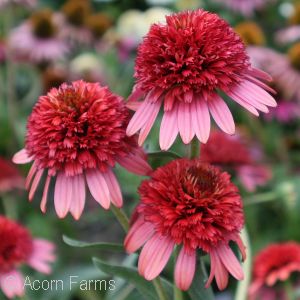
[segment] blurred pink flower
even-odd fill
[[[50,10],[37,11],[29,20],[28,20],[12,31],[9,37],[9,47],[15,56],[18,58],[29,60],[36,63],[40,63],[46,61],[54,61],[64,57],[69,50],[69,46],[60,34],[60,25],[57,18]]]
[[[0,0],[0,8],[4,7],[5,5],[12,4],[20,5],[26,7],[32,8],[36,6],[37,4],[37,0]]]
[[[10,299],[18,296],[20,297],[24,295],[24,279],[22,274],[19,270],[19,267],[23,265],[27,265],[39,272],[50,275],[51,271],[50,263],[55,261],[56,257],[54,253],[55,248],[54,244],[46,240],[33,238],[28,230],[19,224],[3,216],[0,216],[1,239],[0,240],[0,287],[5,295]]]
[[[282,29],[277,32],[275,37],[277,42],[281,44],[285,44],[292,43],[296,41],[300,40],[300,25],[293,25],[293,26],[286,28]]]
[[[296,120],[300,118],[300,104],[292,101],[277,100],[277,102],[278,106],[275,108],[271,108],[269,114],[265,114],[265,119],[270,121],[270,120],[274,119],[281,123],[288,123],[292,121]]]
[[[222,4],[230,9],[248,17],[253,15],[256,10],[259,10],[263,8],[269,3],[274,0],[212,0],[215,2]]]

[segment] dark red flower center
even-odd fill
[[[152,178],[143,182],[139,190],[141,197],[141,203],[137,210],[145,216],[145,220],[154,224],[157,231],[164,235],[171,236],[175,243],[180,244],[184,244],[191,249],[200,248],[207,252],[221,241],[228,241],[243,227],[243,213],[241,200],[236,187],[230,181],[230,176],[216,168],[196,160],[181,159],[172,162],[167,165],[157,169],[152,175]]]
[[[21,264],[26,262],[32,252],[32,248],[33,246],[32,242],[32,238],[30,234],[27,229],[16,223],[4,217],[0,216],[0,272],[6,272],[11,270],[15,267]]]

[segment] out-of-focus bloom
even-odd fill
[[[268,299],[272,300],[283,299],[289,299],[283,296],[281,291],[276,291],[274,285],[279,281],[286,281],[290,277],[292,272],[300,272],[300,245],[295,242],[286,242],[284,243],[272,244],[259,252],[254,259],[253,274],[253,280],[249,290],[249,295],[251,300],[257,300],[255,299],[263,300]],[[282,297],[278,297],[279,293]]]
[[[239,23],[235,28],[235,30],[240,36],[246,46],[251,45],[257,45],[259,46],[265,44],[265,36],[261,28],[257,23],[250,21],[244,21],[246,22]]]
[[[243,141],[241,137],[237,135],[233,136],[229,136],[219,131],[213,131],[207,143],[201,147],[201,152],[200,159],[205,162],[225,168],[233,169],[237,173],[237,177],[248,191],[254,191],[257,186],[266,184],[271,179],[271,173],[268,167],[256,161],[255,151],[250,150]]]
[[[300,76],[300,43],[298,43],[289,49],[288,54],[283,54],[275,51],[275,50],[263,47],[248,47],[247,51],[252,63],[256,66],[271,74],[276,84],[286,99],[293,99],[300,100],[300,92],[299,88]]]
[[[68,77],[68,73],[66,69],[62,66],[58,65],[52,65],[45,69],[42,75],[43,89],[46,94],[52,88],[57,88],[62,84],[67,81]]]
[[[93,36],[96,40],[102,37],[107,30],[112,26],[113,22],[113,21],[110,16],[104,13],[98,13],[89,16],[86,21],[86,25],[87,27],[91,32]]]
[[[188,144],[195,135],[201,142],[206,143],[210,130],[210,113],[222,131],[232,135],[235,131],[235,125],[231,112],[217,91],[222,91],[235,101],[255,115],[259,115],[259,111],[268,112],[267,106],[276,106],[276,102],[265,90],[273,91],[260,80],[271,80],[270,76],[262,71],[252,68],[249,62],[244,45],[239,37],[229,25],[215,14],[200,10],[183,12],[166,17],[167,25],[154,24],[140,46],[139,46],[135,69],[135,75],[137,82],[128,101],[128,107],[137,110],[130,122],[126,132],[130,136],[140,131],[139,144],[143,143],[149,133],[162,105],[164,110],[159,139],[161,149],[166,150],[170,148],[179,132],[184,143]],[[144,97],[143,102],[137,101]]]
[[[271,112],[264,117],[268,120],[276,119],[278,122],[283,123],[290,123],[291,121],[298,120],[300,117],[300,108],[299,103],[294,102],[290,101],[279,100],[277,101],[278,105],[277,107],[270,110],[270,111]]]
[[[0,192],[6,192],[16,188],[24,188],[25,186],[24,178],[21,176],[18,170],[11,162],[4,159],[0,157]]]
[[[9,38],[9,46],[15,56],[19,58],[28,59],[36,63],[40,63],[46,61],[54,61],[63,57],[68,51],[68,46],[65,41],[60,35],[59,30],[59,23],[56,17],[51,10],[46,9],[34,13],[30,19],[12,31]]]
[[[21,272],[19,271],[19,267],[23,265],[27,265],[39,272],[50,275],[51,271],[50,263],[54,262],[56,258],[54,253],[55,247],[52,243],[46,240],[33,238],[28,230],[19,224],[3,216],[0,216],[0,276],[0,286],[4,294],[10,299],[17,296],[21,297],[24,293],[24,279]]]
[[[89,82],[98,82],[102,83],[102,84],[106,82],[105,78],[105,68],[99,57],[93,53],[82,53],[74,58],[70,63],[70,76],[72,80],[77,80],[82,79]]]
[[[3,8],[5,5],[12,4],[18,5],[31,8],[35,7],[37,3],[37,0],[0,0],[0,8]]]
[[[222,290],[227,286],[229,273],[239,280],[243,279],[243,272],[238,260],[229,246],[230,241],[236,242],[245,259],[245,248],[239,235],[244,223],[244,219],[241,199],[236,186],[230,182],[230,174],[222,172],[217,168],[196,160],[179,159],[159,168],[151,174],[151,179],[143,181],[139,189],[141,201],[136,210],[131,227],[125,239],[125,247],[128,253],[132,253],[143,246],[139,259],[138,266],[139,273],[148,280],[152,280],[160,274],[167,263],[176,244],[181,247],[175,268],[175,283],[181,290],[187,290],[190,286],[194,276],[196,264],[196,253],[198,249],[210,254],[211,266],[210,275],[205,287],[208,287],[215,276],[218,287]]]
[[[182,11],[184,10],[191,9],[189,10],[200,8],[198,7],[203,7],[203,1],[201,0],[178,0],[175,2],[175,6],[178,11]]]
[[[213,1],[221,4],[225,6],[231,10],[241,14],[248,17],[253,15],[255,11],[263,9],[268,4],[274,0],[215,0]]]
[[[110,207],[111,202],[118,207],[122,206],[122,194],[117,180],[112,170],[117,162],[128,170],[140,175],[146,175],[151,169],[146,160],[144,152],[138,147],[134,138],[128,138],[125,133],[129,117],[129,113],[120,97],[114,94],[106,87],[102,87],[96,83],[87,83],[83,81],[76,81],[69,85],[63,84],[59,89],[53,88],[46,96],[41,96],[28,120],[25,148],[17,153],[12,160],[16,163],[24,163],[33,162],[26,181],[26,186],[29,190],[29,199],[32,200],[44,172],[48,173],[46,178],[41,205],[41,211],[46,212],[47,196],[51,178],[56,176],[56,180],[54,192],[54,202],[57,215],[62,219],[69,211],[75,219],[80,219],[85,203],[85,180],[94,199],[106,209]]]
[[[62,6],[62,12],[64,16],[65,21],[61,29],[63,34],[71,43],[77,43],[87,44],[91,43],[92,37],[90,32],[86,26],[86,22],[92,11],[91,4],[89,0],[69,0]]]
[[[4,62],[6,58],[6,43],[2,40],[0,38],[0,63]]]

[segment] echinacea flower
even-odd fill
[[[263,9],[266,5],[272,2],[272,0],[215,0],[213,1],[221,4],[225,6],[229,9],[236,12],[248,17],[253,15],[256,11]]]
[[[234,29],[240,36],[242,40],[246,46],[252,45],[256,45],[259,46],[264,45],[266,41],[264,33],[261,27],[256,23],[252,21],[245,21],[236,25]]]
[[[10,299],[16,296],[22,297],[24,293],[24,279],[19,269],[22,265],[27,265],[39,272],[50,275],[51,271],[50,263],[54,262],[56,258],[54,253],[55,247],[52,243],[46,240],[33,238],[28,230],[21,225],[3,216],[0,216],[0,287],[5,295]]]
[[[25,148],[17,153],[12,160],[16,163],[24,163],[33,162],[26,181],[26,187],[29,191],[29,199],[32,200],[43,174],[47,172],[41,204],[41,210],[45,212],[48,192],[51,178],[55,177],[54,202],[57,215],[62,219],[69,211],[75,219],[80,219],[85,203],[85,180],[93,198],[105,208],[109,208],[111,202],[118,207],[122,207],[122,194],[117,180],[112,170],[117,162],[129,171],[141,175],[146,175],[151,169],[146,160],[145,154],[137,145],[134,138],[128,138],[125,132],[129,117],[129,113],[120,97],[114,94],[106,87],[102,87],[97,83],[87,83],[83,81],[76,81],[69,85],[63,84],[58,89],[54,88],[46,95],[40,97],[28,120]]]
[[[7,192],[13,189],[18,188],[23,188],[25,187],[25,183],[24,179],[20,174],[18,170],[11,162],[4,159],[4,158],[0,157],[0,192]]]
[[[231,112],[217,91],[221,91],[255,115],[259,115],[258,111],[268,112],[267,106],[276,106],[276,102],[264,89],[273,91],[260,80],[270,80],[270,76],[260,70],[251,68],[245,47],[237,33],[223,20],[215,14],[200,10],[183,12],[166,17],[167,24],[154,24],[142,43],[139,47],[135,67],[135,75],[137,82],[128,101],[128,107],[137,110],[127,127],[127,134],[131,136],[140,130],[139,145],[145,141],[162,105],[164,111],[160,129],[159,143],[162,150],[167,150],[173,143],[179,131],[182,141],[187,144],[196,136],[201,142],[206,143],[210,133],[210,114],[222,130],[229,134],[234,134],[235,126]],[[144,97],[143,102],[137,101]]]
[[[232,136],[227,135],[219,131],[213,131],[207,143],[201,147],[200,159],[205,162],[227,169],[228,168],[236,172],[237,177],[248,191],[255,192],[256,187],[267,183],[271,177],[271,172],[269,168],[263,164],[259,163],[256,159],[255,155],[255,151],[251,151],[251,148],[246,145],[241,136],[238,135]]]
[[[113,22],[112,18],[107,14],[103,13],[96,13],[98,14],[93,14],[88,17],[86,21],[86,25],[87,27],[91,32],[95,40],[100,39],[108,29],[112,26]]]
[[[26,59],[36,63],[40,63],[57,60],[64,57],[69,50],[69,48],[66,42],[62,37],[59,30],[60,22],[58,16],[54,14],[51,10],[45,9],[34,13],[29,20],[26,21],[11,32],[9,39],[9,48],[17,58]]]
[[[0,8],[2,8],[6,5],[10,4],[19,5],[25,7],[32,8],[36,6],[37,2],[37,0],[0,0]]]
[[[138,263],[139,273],[148,280],[152,280],[160,274],[166,265],[176,244],[180,249],[175,268],[175,282],[178,287],[183,290],[189,289],[195,273],[197,251],[201,250],[210,255],[211,266],[209,279],[206,284],[207,288],[215,277],[219,289],[224,289],[228,282],[228,273],[232,274],[237,280],[243,280],[243,272],[238,260],[229,246],[230,241],[236,242],[245,260],[245,249],[239,233],[244,223],[244,218],[241,199],[237,188],[230,180],[230,175],[208,164],[203,163],[198,160],[179,159],[159,168],[152,173],[150,179],[143,181],[139,188],[140,202],[137,206],[132,225],[124,242],[127,252],[132,253],[143,246]]]
[[[287,281],[293,272],[300,272],[300,244],[292,241],[282,243],[272,244],[260,251],[256,256],[254,260],[253,271],[253,279],[249,291],[250,299],[254,300],[258,299],[263,300],[267,299],[262,295],[268,294],[270,295],[268,299],[273,299],[275,300],[279,299],[273,286],[278,282]],[[280,297],[281,300],[286,298]],[[270,290],[272,286],[274,290]],[[280,294],[280,290],[276,292]]]

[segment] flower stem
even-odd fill
[[[111,205],[111,210],[117,219],[124,230],[126,232],[128,232],[129,228],[129,220],[124,211],[120,208],[118,208],[113,205]]]
[[[183,295],[182,291],[178,288],[177,287],[175,283],[174,285],[174,300],[183,300]],[[175,272],[175,267],[178,255],[179,255],[179,247],[177,246],[175,250],[174,261],[174,270]]]
[[[186,154],[185,156],[190,159],[192,159],[196,158],[200,156],[200,144],[197,138],[194,138],[191,142],[191,143],[186,146]]]
[[[265,193],[257,194],[251,197],[244,198],[243,202],[245,206],[262,203],[272,201],[278,198],[278,194],[274,192],[267,192],[269,193]]]
[[[251,275],[251,268],[252,264],[251,253],[251,247],[249,238],[248,233],[246,228],[245,226],[241,233],[241,236],[244,243],[246,247],[247,254],[247,258],[244,264],[243,265],[244,276],[244,280],[238,282],[238,284],[234,299],[237,300],[246,300],[248,295],[248,288],[250,283]]]
[[[115,205],[111,205],[111,210],[115,216],[126,233],[128,232],[129,228],[129,220],[127,216],[123,210],[114,206]],[[158,299],[161,300],[168,300],[168,298],[162,285],[160,277],[158,277],[152,281],[158,296]]]

